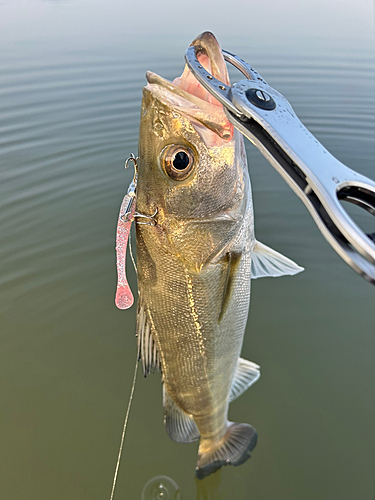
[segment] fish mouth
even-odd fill
[[[145,88],[152,91],[159,100],[196,120],[205,126],[222,139],[227,141],[233,138],[233,127],[226,116],[221,103],[207,91],[195,77],[186,64],[182,75],[171,82],[150,71],[146,73],[148,84]],[[195,38],[191,45],[196,48],[196,56],[201,65],[217,79],[230,86],[229,77],[225,61],[219,43],[213,34],[207,31]]]
[[[230,84],[229,76],[221,48],[215,36],[210,32],[204,32],[195,39],[191,45],[195,47],[197,58],[201,65],[218,80],[229,86]],[[183,89],[191,94],[217,106],[221,106],[218,100],[211,95],[201,84],[195,77],[186,64],[182,75],[174,80],[173,84]]]

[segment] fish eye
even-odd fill
[[[186,169],[189,165],[190,159],[186,151],[178,151],[174,156],[174,158],[172,162],[175,169],[181,171]]]
[[[194,153],[191,148],[184,145],[167,145],[162,151],[160,157],[162,167],[169,177],[176,181],[185,180],[190,174],[194,165]]]

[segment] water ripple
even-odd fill
[[[91,273],[106,265],[106,249],[114,247],[113,234],[117,210],[132,174],[123,170],[124,160],[131,151],[136,152],[140,106],[145,69],[151,69],[171,80],[183,70],[183,58],[160,58],[146,52],[142,58],[71,58],[57,64],[54,60],[7,61],[0,77],[0,130],[1,174],[0,221],[2,229],[0,252],[4,271],[0,275],[0,281],[9,296],[14,297],[21,292],[28,294],[36,287],[47,287],[53,283],[60,283],[68,276]],[[369,54],[356,57],[339,55],[319,58],[259,57],[252,62],[271,84],[286,95],[302,120],[327,146],[340,149],[348,162],[354,157],[368,170],[374,151],[372,146],[375,128],[374,58]],[[280,188],[269,183],[252,159],[252,174],[258,185],[259,193],[277,193]],[[19,245],[15,252],[13,243],[16,239]]]

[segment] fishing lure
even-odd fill
[[[133,162],[135,171],[133,179],[122,202],[120,209],[117,226],[116,239],[117,273],[117,286],[115,300],[116,306],[120,309],[128,309],[134,304],[134,297],[127,280],[126,271],[126,259],[127,247],[132,223],[135,217],[136,196],[137,176],[137,159],[132,153],[125,163],[125,168],[128,168],[129,162]]]

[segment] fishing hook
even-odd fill
[[[133,162],[134,168],[134,176],[133,181],[136,181],[138,170],[138,163],[139,157],[135,157],[135,156],[132,152],[125,162],[125,164],[124,166],[126,170],[129,166],[129,162]]]
[[[149,219],[150,222],[142,222],[136,221],[136,224],[144,225],[148,225],[155,226],[157,223],[155,219],[155,215],[156,216],[158,212],[158,208],[156,208],[154,214],[152,215],[147,215],[136,212],[134,214],[134,218],[140,218]]]
[[[149,222],[142,222],[136,221],[136,224],[147,225],[155,226],[157,223],[155,219],[156,214],[157,215],[158,210],[157,207],[153,215],[148,215],[142,214],[138,212],[134,212],[129,211],[125,213],[121,216],[121,219],[125,221],[135,220],[137,218],[141,218],[148,219],[151,221]]]

